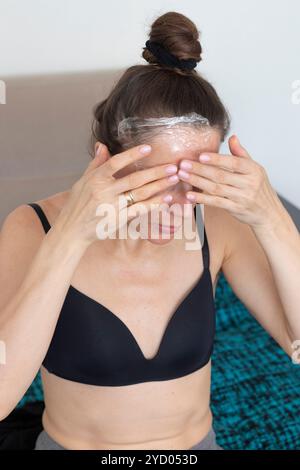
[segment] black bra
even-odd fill
[[[42,364],[49,372],[68,380],[86,384],[106,386],[122,386],[151,381],[169,380],[184,376],[198,370],[208,363],[212,353],[215,330],[215,310],[212,281],[209,266],[209,250],[205,228],[202,252],[204,269],[200,277],[170,318],[160,343],[158,351],[153,358],[147,359],[143,354],[133,334],[120,318],[100,303],[70,285],[61,310],[50,345]],[[51,227],[38,203],[29,204],[37,212],[46,233]]]

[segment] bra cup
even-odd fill
[[[209,360],[212,352],[215,329],[215,311],[209,270],[205,270],[196,286],[183,301],[173,314],[165,331],[158,350],[154,357],[150,359],[145,358],[137,342],[125,323],[109,310],[97,302],[71,286],[67,293],[53,337],[42,365],[50,372],[67,380],[93,385],[112,386],[119,386],[151,381],[174,379],[188,374],[204,366]]]

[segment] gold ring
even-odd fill
[[[133,195],[131,191],[127,191],[129,192],[124,193],[124,195],[126,198],[127,202],[127,206],[129,206],[135,203]]]

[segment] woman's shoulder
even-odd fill
[[[63,192],[59,192],[52,195],[46,198],[34,201],[30,201],[39,205],[46,217],[51,227],[55,220],[65,203],[68,195],[70,191],[65,191]]]
[[[17,206],[7,214],[1,224],[1,232],[11,232],[9,233],[18,232],[21,236],[27,233],[31,235],[34,233],[41,235],[43,232],[40,221],[36,213],[29,204],[34,203],[38,204],[41,208],[51,225],[55,219],[62,207],[66,198],[67,192],[56,193],[46,198],[25,202]]]

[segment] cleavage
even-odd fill
[[[174,276],[174,270],[169,270],[169,275],[162,273],[154,279],[145,280],[140,276],[128,279],[128,274],[120,272],[114,274],[114,268],[108,272],[108,268],[104,268],[104,272],[109,273],[105,278],[105,286],[102,278],[97,284],[92,276],[93,282],[89,284],[87,288],[81,288],[75,277],[71,285],[82,294],[97,303],[122,322],[127,332],[139,347],[140,352],[145,360],[152,360],[157,356],[162,342],[167,334],[168,327],[173,317],[179,313],[180,307],[197,286],[203,275],[203,269],[202,252],[193,253],[193,264],[187,265],[187,269],[176,269],[177,276]],[[163,279],[157,282],[156,278]]]

